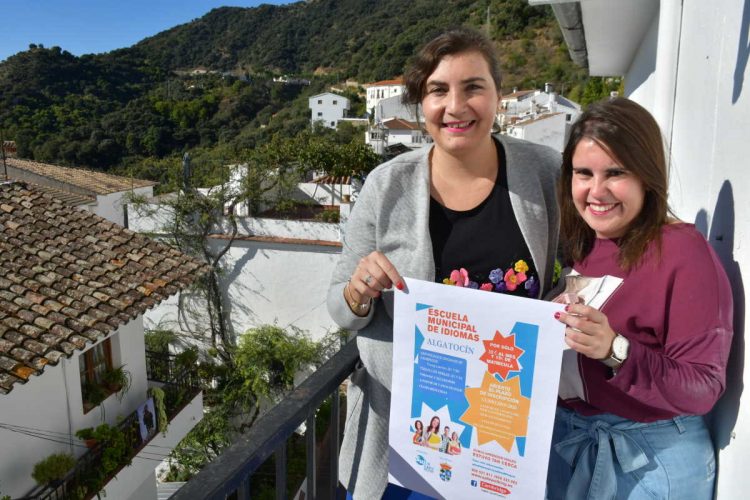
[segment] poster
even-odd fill
[[[405,292],[395,292],[393,358],[393,377],[389,435],[389,482],[438,498],[517,498],[527,500],[544,498],[546,477],[564,342],[564,325],[553,318],[564,305],[489,292],[427,282],[406,278]]]
[[[141,442],[147,442],[156,434],[157,428],[157,418],[154,405],[154,401],[152,397],[149,397],[137,410],[138,424],[139,430],[139,434],[141,438]]]

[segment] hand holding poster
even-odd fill
[[[562,305],[517,297],[431,283],[407,278],[405,292],[396,292],[394,313],[393,380],[389,436],[389,481],[436,498],[462,498],[469,494],[474,498],[543,498],[564,340],[564,325],[554,319],[554,313],[562,309]]]

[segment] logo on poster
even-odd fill
[[[441,463],[440,466],[440,471],[439,476],[441,480],[447,482],[451,480],[452,472],[452,466],[446,463]]]
[[[434,468],[429,462],[423,455],[419,454],[420,455],[417,455],[415,460],[417,465],[423,468],[424,471],[430,473],[434,472]]]

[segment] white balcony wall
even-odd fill
[[[221,289],[225,291],[228,306],[226,311],[231,319],[231,326],[236,334],[241,334],[251,328],[265,324],[276,324],[285,328],[293,326],[308,332],[315,338],[320,338],[330,331],[339,329],[328,315],[325,299],[333,268],[340,254],[340,248],[336,246],[326,246],[312,242],[298,243],[275,241],[240,240],[235,241],[223,260],[226,271],[221,277]],[[197,319],[190,311],[205,311],[204,307],[191,301],[189,292],[182,292],[184,304],[182,311],[178,306],[178,297],[173,296],[145,314],[146,328],[169,328],[195,332],[206,331],[205,318]],[[223,240],[216,240],[215,245],[224,244]]]
[[[107,499],[138,500],[153,500],[157,498],[155,471],[160,462],[203,417],[203,400],[201,392],[177,414],[171,422],[165,436],[159,433],[134,457],[130,466],[124,468],[111,480],[106,484],[103,491]]]
[[[351,195],[351,185],[331,184],[303,183],[299,183],[296,190],[292,194],[292,198],[299,201],[313,201],[321,205],[340,205],[342,196]]]
[[[125,226],[125,212],[124,205],[129,201],[130,191],[119,192],[96,196],[96,204],[88,210],[119,225]],[[132,195],[149,197],[153,196],[153,186],[138,188],[133,190]]]

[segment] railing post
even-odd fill
[[[287,500],[287,442],[285,439],[275,452],[275,476],[276,500]]]
[[[237,491],[237,500],[250,500],[251,496],[250,492],[251,490],[250,486],[251,480],[251,476],[247,476],[241,483]]]
[[[340,406],[339,389],[338,386],[331,396],[332,397],[331,406],[331,413],[329,429],[330,457],[329,492],[329,498],[333,499],[337,499],[338,481],[338,468],[339,446],[340,424]]]
[[[317,483],[316,478],[316,457],[315,414],[316,408],[311,409],[306,422],[306,459],[307,472],[306,485],[307,497],[311,500],[315,500]]]

